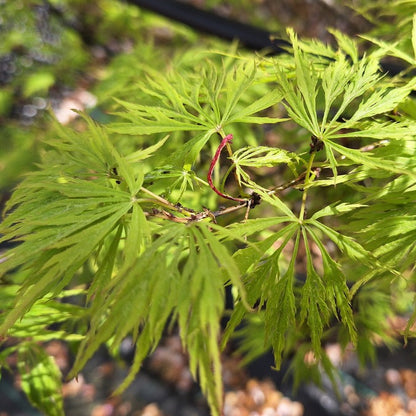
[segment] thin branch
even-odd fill
[[[235,201],[240,202],[248,203],[249,199],[245,198],[239,198],[233,197],[227,194],[222,193],[221,191],[217,189],[213,183],[212,176],[213,171],[218,160],[220,156],[222,149],[227,146],[230,153],[230,144],[233,138],[232,134],[225,136],[218,147],[212,160],[208,171],[207,178],[208,182],[210,186],[214,191],[216,193],[223,198]]]
[[[205,208],[203,211],[191,214],[191,217],[179,217],[165,210],[161,209],[154,209],[150,212],[145,212],[145,215],[164,219],[179,223],[188,224],[188,223],[197,222],[201,221],[207,218],[211,218],[215,222],[216,218],[220,216],[229,214],[240,210],[244,208],[248,210],[256,205],[254,203],[250,204],[247,204],[241,204],[214,211],[210,211],[209,209]]]
[[[140,190],[153,198],[153,200],[149,200],[149,202],[151,202],[164,206],[177,212],[185,215],[189,217],[193,216],[194,215],[194,211],[179,204],[173,204],[166,199],[152,192],[146,188],[142,187],[141,188]]]

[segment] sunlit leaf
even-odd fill
[[[20,351],[18,361],[18,368],[21,378],[21,385],[23,390],[33,405],[46,414],[53,416],[63,416],[64,414],[62,393],[61,374],[59,369],[53,358],[48,355],[44,350],[32,344],[31,348],[24,351]]]

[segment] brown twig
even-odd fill
[[[170,212],[163,209],[156,209],[156,208],[149,212],[145,212],[145,215],[148,216],[156,217],[168,220],[179,223],[188,224],[194,222],[198,222],[203,220],[207,218],[211,218],[215,222],[217,217],[235,212],[248,207],[248,205],[244,204],[237,205],[214,211],[212,211],[206,208],[205,207],[203,211],[194,213],[189,217],[180,217],[175,215]]]

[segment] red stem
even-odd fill
[[[229,195],[227,195],[218,190],[214,185],[212,179],[212,174],[215,166],[220,156],[222,149],[228,144],[226,143],[231,143],[233,138],[232,134],[230,134],[223,138],[223,139],[219,145],[211,162],[209,170],[207,175],[207,179],[210,186],[214,191],[216,193],[223,198],[239,202],[247,202],[247,199],[240,198],[236,198]]]

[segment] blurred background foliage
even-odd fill
[[[119,91],[137,75],[136,63],[141,62],[150,62],[154,65],[161,60],[164,53],[169,54],[174,43],[190,46],[197,36],[188,29],[172,24],[152,14],[143,12],[135,6],[116,1],[101,0],[96,2],[70,1],[17,0],[0,2],[0,135],[0,189],[7,190],[14,186],[22,173],[32,168],[38,154],[40,139],[46,136],[50,128],[50,120],[44,115],[47,108],[52,108],[59,119],[59,110],[64,106],[82,109],[86,106],[94,106],[97,98],[84,93],[96,86],[98,101],[102,104],[108,103],[115,91]],[[115,56],[119,58],[111,65],[106,67]],[[96,83],[104,78],[102,87]]]

